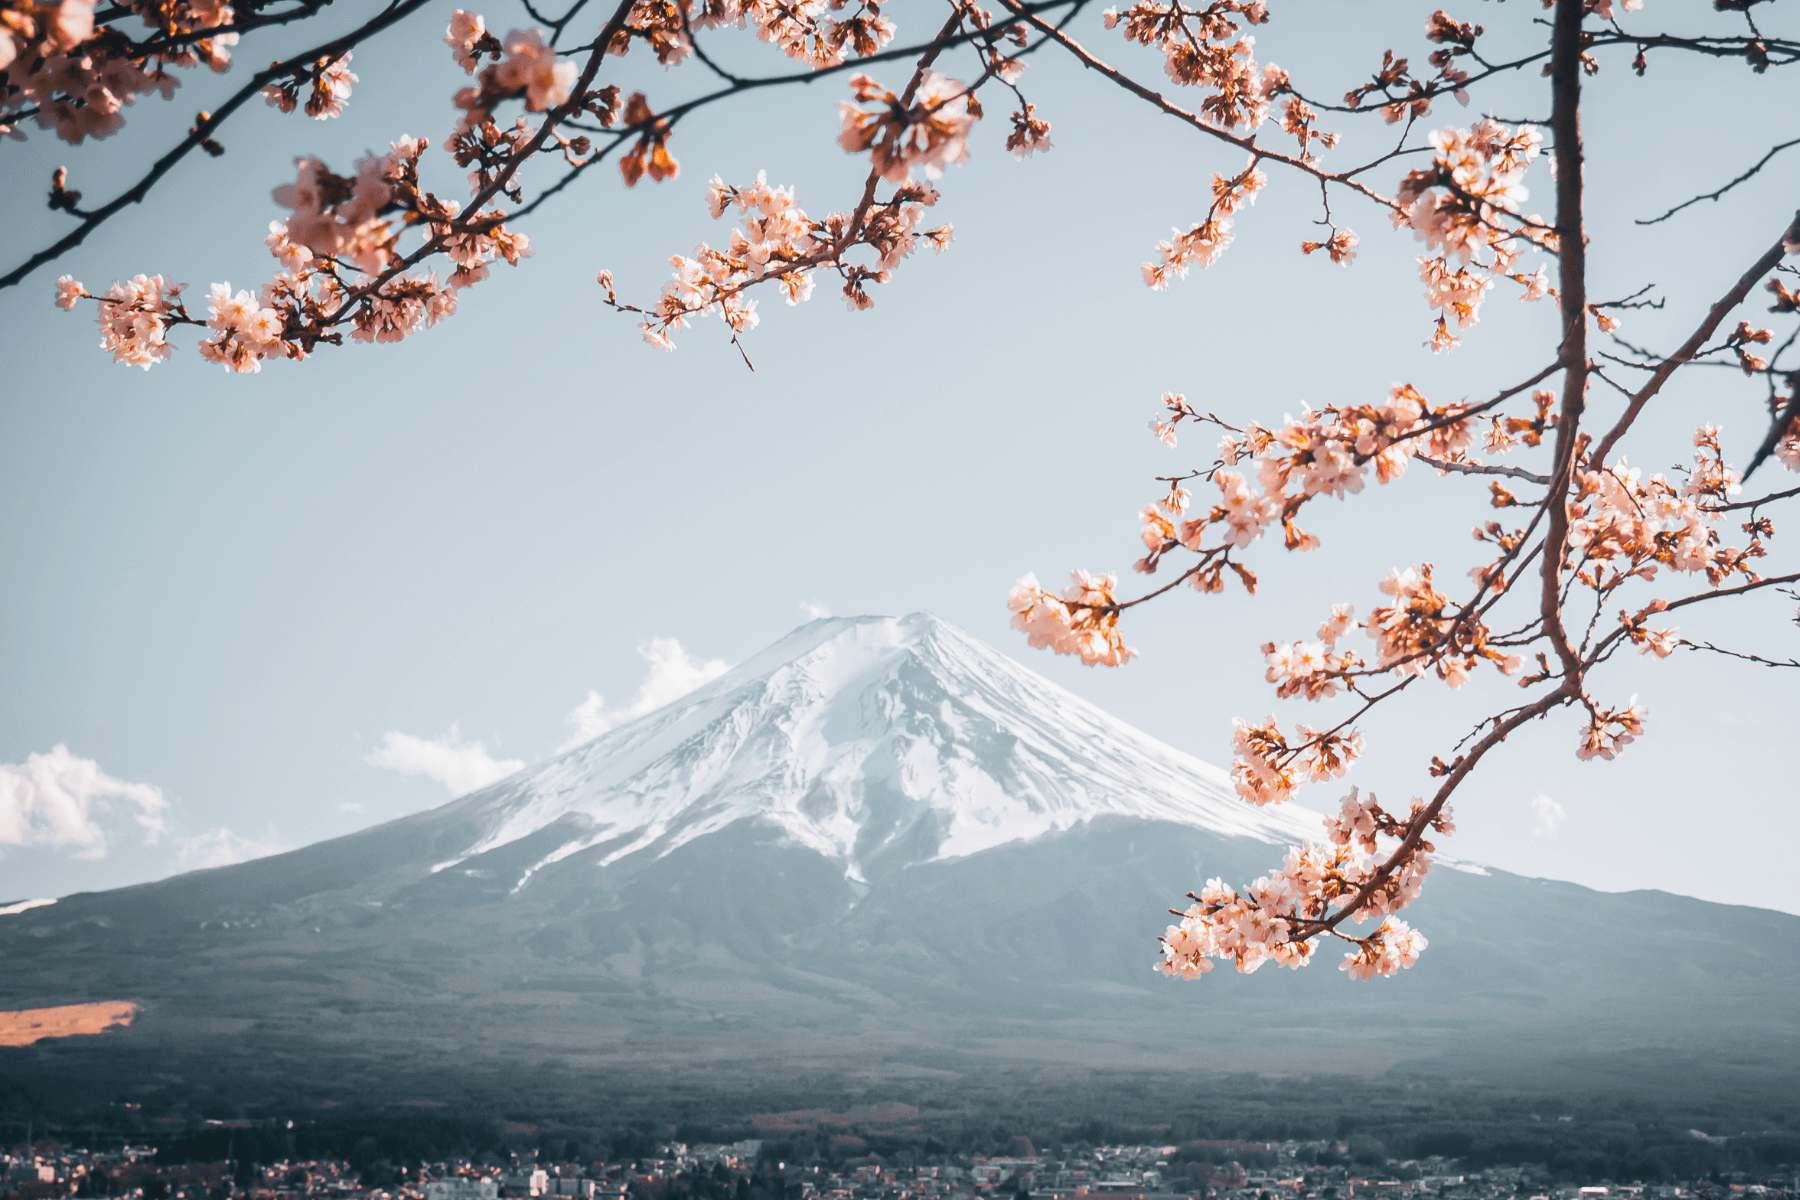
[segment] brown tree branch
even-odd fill
[[[1562,622],[1561,583],[1569,524],[1565,497],[1580,447],[1580,424],[1584,411],[1588,375],[1586,277],[1586,237],[1582,213],[1584,164],[1579,118],[1584,0],[1556,0],[1553,28],[1551,71],[1553,101],[1552,124],[1556,168],[1559,301],[1564,328],[1558,357],[1566,371],[1555,444],[1554,468],[1549,493],[1542,502],[1549,508],[1542,572],[1541,609],[1545,632],[1564,668],[1565,684],[1579,694],[1582,666]]]
[[[1031,12],[1018,0],[999,0],[1003,6],[1064,47],[1087,68],[1095,71],[1136,96],[1204,133],[1261,158],[1282,164],[1325,181],[1344,186],[1389,209],[1399,211],[1399,204],[1351,178],[1356,172],[1337,173],[1326,171],[1313,162],[1258,146],[1254,137],[1238,136],[1206,121],[1199,115],[1177,105],[1099,59],[1060,29],[1052,26]]]
[[[1658,364],[1647,381],[1632,397],[1625,411],[1589,455],[1592,461],[1603,463],[1612,450],[1629,430],[1649,400],[1657,394],[1674,371],[1693,359],[1728,315],[1741,304],[1758,281],[1778,264],[1785,255],[1784,243],[1800,220],[1800,211],[1777,240],[1721,299],[1712,306],[1707,315],[1678,350]]]
[[[136,184],[101,207],[86,212],[80,225],[0,278],[0,288],[16,285],[36,269],[81,244],[97,227],[129,205],[141,202],[157,182],[190,152],[209,140],[222,123],[271,81],[290,75],[293,62],[310,62],[325,55],[338,56],[374,34],[402,20],[427,5],[427,0],[395,0],[381,13],[352,32],[326,42],[257,73],[206,120],[198,122],[182,141],[160,158]]]

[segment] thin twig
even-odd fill
[[[1752,167],[1715,191],[1698,195],[1673,207],[1659,216],[1647,220],[1638,219],[1633,222],[1641,226],[1652,225],[1669,219],[1684,209],[1705,200],[1717,201],[1725,194],[1754,176],[1779,153],[1800,144],[1800,137],[1773,147]]]
[[[1417,460],[1442,471],[1473,475],[1499,475],[1521,479],[1547,487],[1552,479],[1548,476],[1528,471],[1522,468],[1508,466],[1440,460],[1421,454],[1414,454]]]

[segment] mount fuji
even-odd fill
[[[130,1000],[144,1011],[126,1031],[0,1053],[0,1073],[44,1085],[150,1070],[212,1071],[219,1080],[299,1080],[316,1095],[415,1095],[432,1071],[587,1070],[621,1076],[753,1070],[778,1062],[787,1073],[967,1071],[982,1063],[1250,1070],[1517,1069],[1521,1062],[1698,1061],[1719,1047],[1759,1045],[1773,1070],[1799,1065],[1800,918],[1652,892],[1610,894],[1463,865],[1435,873],[1413,920],[1433,941],[1417,967],[1396,979],[1356,985],[1329,966],[1176,984],[1150,972],[1166,906],[1213,874],[1242,883],[1278,863],[1283,847],[1319,834],[1318,816],[1293,806],[1258,810],[1235,799],[1224,772],[1139,733],[934,616],[818,619],[678,701],[450,804],[295,852],[0,915],[0,1008]]]

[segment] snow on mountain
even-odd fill
[[[824,618],[808,624],[715,681],[656,711],[452,805],[486,832],[433,870],[447,869],[557,824],[579,831],[518,875],[515,892],[545,867],[592,847],[603,847],[599,867],[647,850],[659,856],[742,820],[758,821],[839,864],[853,884],[883,870],[958,858],[1113,815],[1168,821],[1233,837],[1283,845],[1319,835],[1318,814],[1291,805],[1260,811],[1235,798],[1226,773],[1137,731],[927,612],[903,617]]]
[[[1317,815],[1290,805],[1260,811],[1234,797],[1224,773],[1141,734],[932,616],[818,620],[670,705],[452,803],[290,852],[113,891],[75,895],[0,919],[0,1009],[129,999],[145,1013],[117,1037],[29,1058],[0,1056],[0,1076],[111,1096],[157,1073],[259,1094],[402,1102],[485,1077],[522,1096],[562,1077],[657,1088],[723,1080],[908,1079],[989,1078],[997,1062],[1110,1071],[1384,1071],[1404,1061],[1467,1075],[1525,1070],[1559,1057],[1585,1084],[1619,1065],[1689,1088],[1700,1065],[1734,1088],[1743,1046],[1775,1047],[1757,1076],[1790,1086],[1800,1039],[1799,918],[1649,892],[1614,895],[1504,873],[1437,872],[1410,917],[1433,941],[1419,965],[1396,979],[1354,985],[1333,968],[1330,950],[1311,969],[1183,984],[1151,975],[1166,906],[1212,874],[1242,883],[1280,859],[1280,846],[1320,834]]]

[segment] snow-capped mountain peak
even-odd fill
[[[749,819],[841,864],[851,881],[918,862],[958,858],[1112,815],[1167,821],[1241,838],[1281,844],[1318,836],[1318,815],[1292,807],[1258,811],[1234,797],[1225,773],[1127,726],[942,620],[923,612],[903,617],[822,618],[803,626],[737,668],[669,705],[484,790],[454,805],[486,832],[436,871],[523,839],[554,823],[580,831],[523,870],[514,887],[521,888],[543,867],[597,847],[600,867],[646,850],[661,856],[694,839]]]

